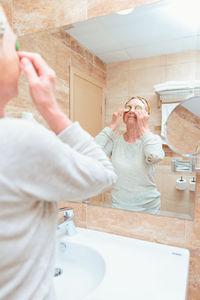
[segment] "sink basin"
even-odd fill
[[[58,249],[56,267],[62,269],[63,273],[55,278],[55,284],[57,295],[57,300],[136,300],[186,300],[189,263],[189,251],[186,249],[139,240],[83,228],[77,228],[77,233],[73,236],[65,236],[59,241],[63,242]]]
[[[61,274],[53,278],[56,292],[57,300],[64,300],[68,299],[73,300],[81,300],[88,295],[94,290],[98,287],[104,277],[105,271],[105,263],[103,258],[95,249],[80,244],[67,241],[63,241],[59,243],[57,248],[56,263],[56,268],[61,269]]]

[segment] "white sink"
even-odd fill
[[[69,241],[61,240],[57,248],[56,263],[56,268],[61,269],[62,273],[54,278],[54,282],[56,290],[57,300],[81,300],[92,292],[99,285],[103,278],[105,273],[105,262],[101,255],[95,250],[93,248]]]
[[[67,251],[58,250],[56,267],[63,268],[63,273],[59,276],[55,278],[55,286],[57,294],[57,300],[142,300],[186,300],[189,263],[189,251],[186,249],[144,241],[87,229],[77,228],[77,234],[71,237],[66,236],[61,240],[67,243]]]

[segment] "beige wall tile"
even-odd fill
[[[71,37],[71,45],[70,45],[72,50],[74,51],[83,57],[84,57],[85,51],[84,47],[76,40]]]
[[[56,81],[56,99],[58,104],[61,109],[65,114],[69,115],[69,83],[65,80],[63,80],[59,78],[57,78]]]
[[[179,53],[175,53],[166,55],[166,63],[167,65],[182,64],[194,62],[196,62],[197,58],[197,51],[187,51],[185,52]]]
[[[143,69],[133,70],[135,69],[130,69],[129,76],[129,94],[131,93],[133,94],[137,92],[141,92],[145,93],[154,91],[154,85],[165,81],[165,68],[158,66],[159,67],[155,67]]]
[[[38,32],[40,33],[35,33],[27,35],[24,36],[19,38],[20,44],[20,49],[26,51],[36,52],[40,54],[46,61],[49,65],[55,71],[57,76],[62,79],[65,80],[69,81],[69,74],[70,56],[70,52],[66,46],[56,38],[47,32]]]
[[[87,211],[87,228],[106,231],[107,232],[111,232],[115,234],[120,234],[133,237],[137,237],[140,236],[140,238],[156,242],[162,242],[177,243],[184,246],[185,238],[185,224],[180,220],[164,217],[156,216],[128,211],[120,210],[109,208],[105,209],[101,207],[88,206]]]
[[[196,248],[188,247],[188,248],[190,252],[190,261],[189,274],[188,295],[188,300],[199,300],[200,298],[200,248]]]
[[[83,73],[88,75],[104,84],[105,86],[106,82],[106,73],[97,68],[92,64],[86,60],[86,57],[84,57],[72,51],[71,54],[71,66],[74,67]]]
[[[128,64],[122,63],[123,64],[117,63],[119,64],[109,64],[108,68],[107,69],[107,92],[109,96],[116,97],[123,97],[128,98],[128,91],[129,77],[129,73]]]
[[[190,63],[180,64],[167,65],[166,68],[166,76],[165,81],[171,81],[175,80],[180,81],[194,80],[196,75],[196,63],[194,62]],[[162,82],[161,80],[160,83]]]
[[[130,68],[131,69],[135,70],[140,69],[150,68],[154,67],[165,66],[166,64],[166,55],[161,55],[163,56],[157,56],[145,58],[138,59],[134,60],[131,60],[129,64]]]
[[[84,56],[89,63],[93,64],[94,60],[94,56],[89,50],[85,48]]]
[[[12,21],[12,0],[1,0],[0,3],[0,5],[2,5],[7,17],[9,23],[11,27],[13,26]]]
[[[70,24],[74,22],[82,21],[87,19],[87,0],[81,0],[77,1],[71,0],[66,1],[62,0],[53,1],[43,0],[44,1],[38,0],[31,1],[29,0],[13,0],[13,27],[15,32],[20,35],[27,33],[39,31],[44,30],[55,27],[58,27]]]
[[[103,71],[106,72],[106,64],[98,57],[94,55],[94,59],[93,57],[94,61],[94,65],[99,68]]]
[[[52,30],[54,31],[50,34],[58,39],[63,42],[66,46],[70,48],[71,46],[71,36],[62,29],[57,28],[59,29],[55,30]]]

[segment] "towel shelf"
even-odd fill
[[[176,89],[157,91],[155,91],[158,97],[158,107],[159,109],[161,105],[161,101],[163,103],[173,103],[180,102],[190,97],[195,96],[200,96],[200,87],[195,87],[197,88],[190,88]]]

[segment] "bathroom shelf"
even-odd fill
[[[158,97],[158,108],[160,108],[161,102],[164,103],[171,103],[180,102],[190,97],[195,96],[200,96],[200,87],[195,87],[197,88],[187,88],[171,89],[159,91],[155,91]]]

